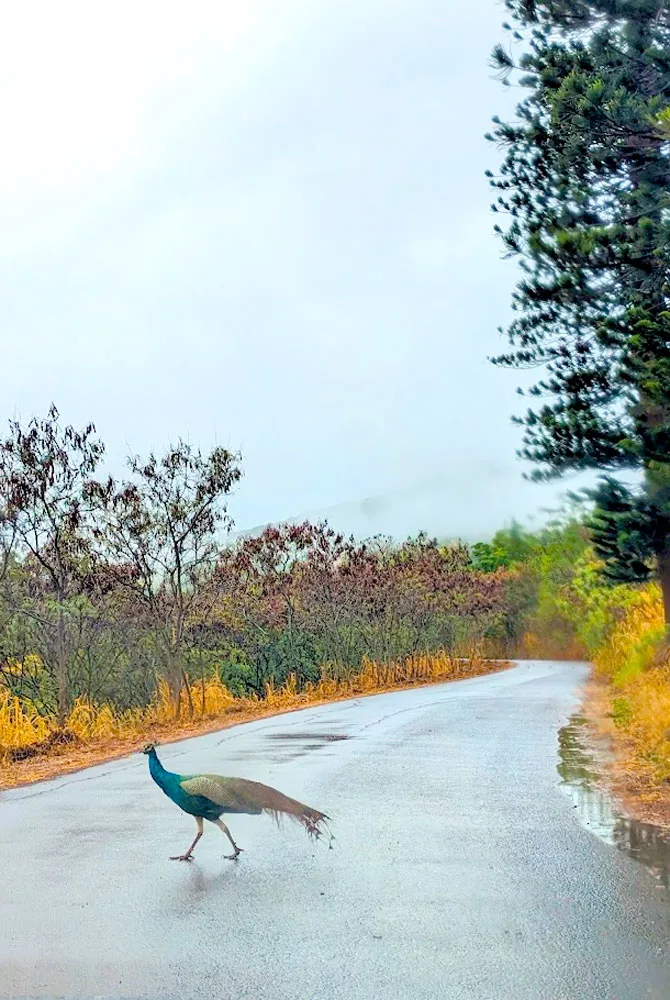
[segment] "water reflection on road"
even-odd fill
[[[559,731],[559,758],[558,771],[561,778],[561,786],[571,799],[581,821],[587,828],[607,842],[624,851],[648,867],[658,878],[666,888],[670,888],[670,834],[659,827],[629,818],[622,813],[609,793],[599,785],[600,774],[595,753],[590,751],[584,717],[574,715],[567,726]]]

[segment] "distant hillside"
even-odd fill
[[[565,502],[566,485],[528,483],[519,474],[491,468],[485,488],[471,489],[472,475],[465,469],[460,473],[433,479],[404,489],[295,514],[269,523],[299,523],[305,520],[315,522],[325,520],[335,529],[359,539],[381,534],[399,540],[423,531],[442,540],[460,540],[473,542],[490,536],[500,527],[513,521],[537,525],[546,522],[550,512],[559,509]],[[236,531],[231,538],[253,536],[262,532],[267,525],[263,524]],[[583,483],[582,479],[569,482],[566,487],[576,491]],[[481,484],[483,471],[478,469],[476,478]]]

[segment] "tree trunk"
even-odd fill
[[[58,611],[56,645],[57,700],[57,715],[58,727],[62,729],[67,719],[69,704],[67,669],[66,632],[65,620],[61,607]]]
[[[657,511],[659,535],[656,540],[656,554],[658,569],[658,576],[663,598],[666,633],[666,639],[670,639],[670,463],[656,463],[653,468],[649,468],[645,470],[646,487],[648,496]]]
[[[666,631],[666,635],[670,637],[670,539],[668,539],[664,550],[658,556],[659,580],[662,592],[663,599]]]
[[[181,667],[181,681],[187,694],[189,710],[189,716],[192,720],[194,716],[194,706],[192,692],[188,676],[185,670]]]
[[[179,665],[179,659],[178,654],[172,649],[168,649],[167,653],[166,664],[165,679],[167,683],[175,720],[179,720],[181,713],[182,670]]]

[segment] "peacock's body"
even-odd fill
[[[195,839],[185,853],[171,860],[191,861],[193,850],[203,833],[203,821],[207,820],[215,824],[226,834],[232,845],[235,853],[228,857],[233,861],[242,851],[234,841],[227,826],[220,817],[225,814],[243,814],[258,815],[264,812],[268,813],[276,820],[285,815],[302,824],[310,836],[318,838],[324,835],[328,818],[324,813],[303,804],[266,785],[245,779],[210,774],[182,775],[166,770],[160,762],[154,744],[148,744],[143,751],[149,758],[149,768],[152,778],[169,798],[184,811],[195,817],[198,829]]]

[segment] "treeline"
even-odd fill
[[[603,578],[603,565],[594,552],[589,533],[588,510],[577,507],[561,514],[552,522],[533,532],[516,525],[498,531],[490,541],[474,544],[471,553],[474,567],[485,572],[506,572],[505,598],[506,620],[506,655],[522,657],[586,659],[593,649],[583,606],[585,579],[596,590],[603,604],[619,592]],[[603,633],[598,635],[598,642],[605,635],[606,624],[603,620]]]
[[[670,774],[670,660],[663,595],[658,582],[613,582],[579,518],[575,518],[532,535],[516,528],[498,533],[493,541],[475,547],[478,565],[494,570],[504,567],[511,573],[509,613],[517,624],[519,656],[569,656],[592,661],[594,679],[598,682],[597,695],[586,699],[585,712],[595,726],[611,738],[624,784],[634,797],[643,796],[649,818],[667,819],[663,811]]]
[[[0,444],[0,685],[34,710],[64,721],[77,699],[124,709],[148,705],[161,681],[167,685],[176,711],[191,704],[192,685],[217,675],[235,695],[264,692],[268,682],[279,687],[293,673],[299,685],[318,680],[326,671],[337,677],[359,668],[363,656],[382,662],[440,649],[466,655],[476,644],[506,652],[517,639],[509,601],[520,585],[518,570],[505,563],[485,564],[483,553],[419,536],[399,546],[381,539],[363,543],[342,537],[324,524],[267,528],[261,535],[226,544],[231,522],[225,503],[241,475],[239,456],[219,447],[205,455],[182,440],[160,457],[129,458],[127,478],[119,480],[99,475],[105,450],[92,425],[80,430],[62,424],[54,407],[44,419],[10,423],[8,436]]]

